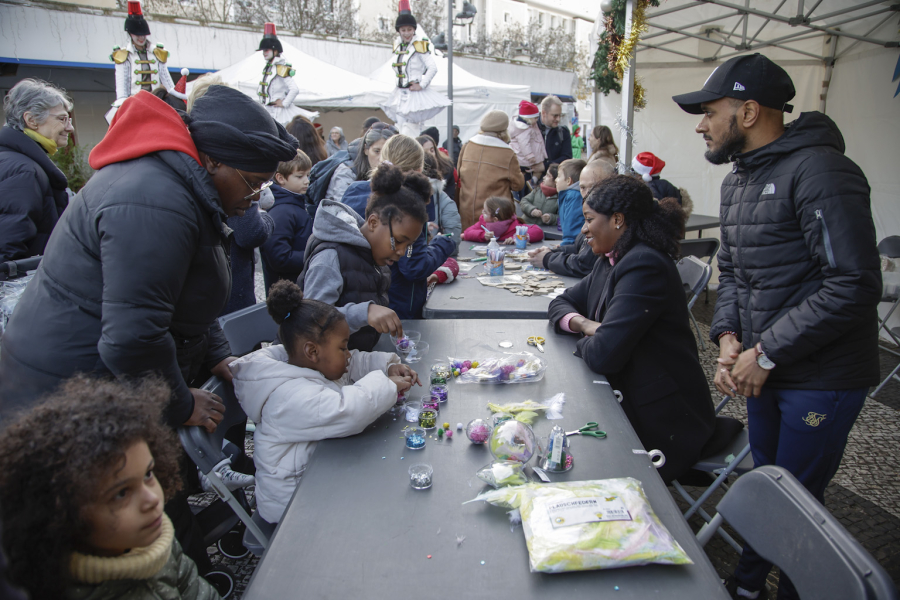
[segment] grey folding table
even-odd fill
[[[551,299],[545,295],[519,296],[505,289],[483,285],[477,278],[484,275],[483,263],[479,263],[469,272],[460,272],[460,277],[454,282],[435,286],[423,308],[423,318],[428,319],[544,319],[548,317],[548,309]],[[459,261],[466,262],[477,256],[471,248],[485,245],[463,241],[460,245]],[[561,276],[547,271],[541,271],[549,277],[560,281],[559,287],[569,288],[579,282],[578,278]],[[551,241],[546,244],[537,243],[529,245],[528,250],[537,248],[543,245],[554,246],[559,244]],[[516,270],[505,273],[509,275],[520,275],[523,270]],[[506,259],[506,265],[511,264],[511,259]],[[506,249],[515,249],[512,245]]]
[[[685,228],[686,232],[698,231],[698,238],[702,238],[704,229],[718,228],[720,225],[720,218],[717,216],[713,216],[693,214],[688,218]]]
[[[309,599],[358,598],[439,598],[450,596],[471,599],[615,598],[620,599],[724,599],[728,597],[716,573],[647,456],[633,451],[643,448],[604,378],[588,370],[573,354],[575,337],[556,335],[546,321],[521,320],[406,321],[405,328],[419,330],[431,348],[417,369],[427,374],[433,361],[455,357],[470,359],[501,351],[499,341],[512,340],[512,352],[531,351],[546,359],[549,365],[542,382],[508,385],[450,383],[449,397],[437,420],[452,424],[453,440],[428,439],[424,450],[406,450],[401,432],[406,423],[402,417],[388,412],[357,436],[321,442],[243,597],[255,600],[302,597]],[[550,477],[558,481],[632,477],[639,479],[656,514],[692,559],[693,565],[652,565],[620,569],[552,574],[531,573],[522,526],[511,527],[505,510],[480,502],[463,505],[487,487],[474,474],[493,460],[486,446],[472,445],[454,425],[490,415],[485,404],[545,399],[565,391],[564,419],[552,422],[540,416],[534,424],[535,435],[546,435],[555,422],[569,431],[595,420],[608,435],[606,439],[570,437],[574,466],[570,472]],[[408,467],[423,461],[434,467],[433,486],[422,492],[409,486]],[[529,335],[545,336],[544,355],[525,343]],[[390,340],[383,337],[377,349],[390,350]]]
[[[552,225],[546,224],[540,224],[539,226],[544,233],[544,240],[562,240],[563,236],[562,231],[558,228],[556,224]]]

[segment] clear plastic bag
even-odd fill
[[[507,384],[540,381],[547,367],[547,362],[529,352],[520,352],[470,360],[450,357],[454,376],[459,383],[478,383]]]
[[[482,500],[507,509],[519,508],[529,554],[531,571],[551,573],[586,570],[618,568],[648,564],[692,564],[691,560],[654,513],[643,491],[641,482],[632,478],[612,479],[541,484],[531,483],[484,492],[470,502]]]
[[[525,464],[517,461],[496,461],[480,469],[476,474],[478,478],[495,488],[506,486],[519,486],[528,483],[528,479],[524,472],[524,468]]]
[[[539,411],[545,411],[546,418],[552,420],[563,419],[562,409],[565,402],[565,393],[559,393],[539,403],[529,400],[522,402],[499,405],[494,403],[489,403],[488,406],[492,413],[506,413],[512,415],[518,420],[531,426],[535,418],[539,415]]]

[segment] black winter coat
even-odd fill
[[[306,196],[296,194],[277,185],[272,185],[275,202],[269,213],[274,222],[274,230],[260,249],[264,269],[266,294],[272,284],[281,279],[296,281],[303,269],[306,245],[312,232],[313,221],[306,209]]]
[[[543,256],[543,267],[557,274],[574,277],[583,278],[591,273],[599,257],[594,254],[584,235],[580,232],[576,237],[574,244],[561,245]]]
[[[576,353],[594,371],[606,376],[612,387],[621,391],[624,397],[621,405],[645,448],[662,450],[667,463],[658,471],[666,483],[686,473],[699,458],[715,427],[715,415],[706,377],[699,362],[696,342],[690,327],[686,298],[674,261],[665,254],[640,242],[610,268],[607,258],[598,259],[591,274],[550,303],[549,319],[560,333],[559,322],[567,313],[575,312],[602,324],[593,336],[585,336],[578,341]]]
[[[0,130],[0,262],[20,259],[43,254],[51,232],[68,203],[67,179],[39,144],[21,132],[4,125]]]
[[[682,195],[678,188],[676,187],[668,181],[657,176],[653,176],[650,182],[646,182],[656,200],[661,200],[668,197],[672,197],[676,199],[681,206],[682,202]]]
[[[210,368],[231,354],[229,346],[216,322],[228,298],[231,283],[222,208],[208,174],[194,159],[178,151],[159,151],[134,160],[111,164],[100,169],[77,195],[60,220],[35,277],[26,288],[4,334],[0,356],[0,381],[4,411],[27,405],[66,378],[78,372],[127,377],[152,372],[162,374],[174,392],[165,417],[171,426],[182,425],[193,412],[193,397],[187,386],[203,366]]]
[[[571,135],[568,128],[564,126],[560,126],[553,128],[546,127],[539,117],[538,124],[540,129],[544,137],[547,154],[547,158],[544,162],[545,169],[552,163],[560,164],[564,161],[572,158]]]
[[[867,181],[859,167],[844,155],[844,141],[834,121],[819,112],[802,113],[777,140],[752,152],[736,156],[733,171],[723,180],[720,209],[722,244],[717,258],[720,272],[717,304],[710,336],[714,342],[725,331],[735,331],[746,350],[761,342],[764,350],[776,365],[765,384],[774,388],[836,390],[878,385],[879,375],[876,310],[883,290]]]

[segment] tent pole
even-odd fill
[[[830,57],[825,62],[825,73],[822,85],[822,90],[820,96],[820,102],[819,111],[826,115],[826,105],[829,88],[833,73],[837,48],[838,36],[832,34],[828,42],[830,49]]]
[[[622,89],[622,101],[620,123],[619,123],[621,131],[620,135],[619,154],[620,159],[619,172],[625,174],[630,165],[632,157],[632,145],[634,121],[634,82],[637,48],[635,48],[629,67],[623,74]],[[631,30],[635,0],[627,0],[626,6],[625,35],[627,36]]]
[[[448,87],[447,92],[451,105],[447,107],[447,149],[449,156],[450,163],[455,165],[454,144],[452,135],[453,127],[453,107],[452,103],[453,97],[453,0],[447,0],[448,11],[447,34],[447,38],[448,78]]]

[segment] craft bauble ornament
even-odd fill
[[[600,5],[601,11],[604,13],[608,13],[612,11],[614,4],[614,0],[601,0]]]

